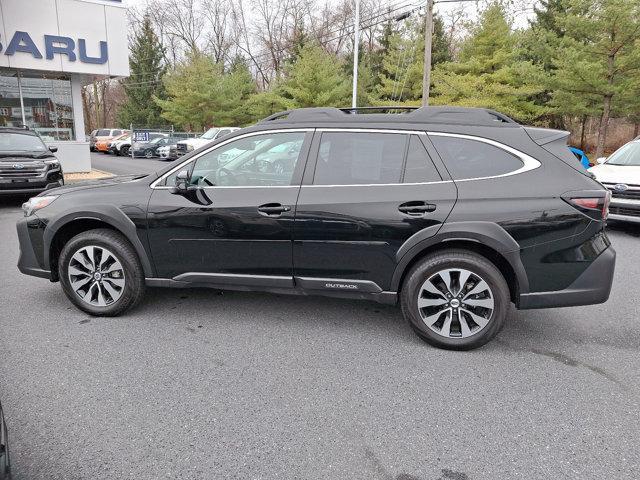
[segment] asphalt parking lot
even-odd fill
[[[14,479],[198,479],[233,478],[430,480],[525,479],[639,479],[640,475],[640,305],[637,281],[640,277],[640,227],[613,225],[609,233],[618,254],[616,277],[610,302],[599,306],[516,312],[496,340],[478,350],[466,353],[437,350],[419,341],[396,308],[349,300],[207,290],[150,290],[142,305],[121,318],[91,318],[71,306],[57,284],[20,274],[16,268],[18,245],[14,229],[22,199],[0,199],[0,394],[10,430]],[[157,170],[156,164],[137,158],[134,171]]]

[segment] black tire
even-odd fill
[[[502,274],[494,264],[484,257],[473,252],[460,249],[451,249],[437,252],[427,256],[411,268],[404,280],[400,296],[403,314],[416,334],[423,340],[433,346],[440,348],[456,350],[468,350],[480,347],[495,337],[502,328],[511,308],[509,288]],[[447,269],[463,269],[469,271],[473,274],[473,279],[480,278],[488,284],[493,300],[493,310],[486,325],[482,328],[475,327],[477,331],[466,337],[443,336],[430,328],[422,318],[421,311],[418,307],[418,298],[422,293],[422,285],[437,273]],[[458,320],[459,332],[462,332],[461,320]],[[460,308],[460,316],[464,315]],[[470,323],[465,320],[467,327]],[[463,290],[464,285],[458,287]]]
[[[149,159],[153,157],[153,151],[150,149],[146,149],[144,153],[145,158]]]
[[[139,259],[134,249],[128,240],[121,233],[108,229],[95,229],[80,233],[69,240],[63,248],[58,261],[59,276],[62,288],[66,296],[81,310],[93,316],[117,316],[139,303],[145,293],[145,282],[144,273]],[[120,297],[114,302],[105,306],[92,305],[83,300],[74,290],[70,282],[68,272],[71,259],[75,253],[87,246],[95,246],[105,248],[119,261],[123,268],[125,283]]]
[[[122,148],[121,146],[120,154],[123,156],[128,156],[129,154],[129,147],[127,146],[123,146]]]

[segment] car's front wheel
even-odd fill
[[[96,229],[80,233],[67,242],[59,256],[59,277],[64,293],[78,308],[94,316],[116,316],[131,308],[141,300],[145,289],[144,274],[137,254],[127,239],[119,233],[108,229]]]
[[[122,148],[121,146],[120,154],[123,156],[128,156],[129,154],[129,147],[127,146],[123,146]]]
[[[501,330],[510,309],[510,292],[504,277],[495,265],[485,258],[471,251],[453,249],[437,252],[427,256],[415,265],[407,275],[401,293],[401,302],[403,313],[418,336],[431,345],[445,349],[466,350],[476,348],[488,342]]]

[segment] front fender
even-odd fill
[[[103,205],[91,205],[91,210],[75,210],[71,212],[63,212],[49,220],[43,236],[44,252],[44,264],[49,266],[50,260],[49,255],[51,244],[57,233],[62,227],[73,221],[80,220],[96,220],[107,224],[120,232],[127,238],[134,248],[141,262],[146,277],[154,277],[155,274],[147,253],[137,234],[137,227],[129,217],[121,210],[115,206],[110,204]]]
[[[492,222],[470,221],[468,222],[454,222],[445,224],[438,230],[431,227],[416,233],[403,244],[396,254],[396,266],[391,283],[391,291],[398,291],[404,273],[408,265],[426,249],[444,242],[461,241],[474,242],[492,249],[505,258],[515,272],[519,287],[519,292],[529,292],[529,282],[520,255],[520,248],[517,242],[499,225]]]

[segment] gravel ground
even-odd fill
[[[515,312],[499,337],[481,349],[467,353],[436,350],[418,340],[396,308],[360,301],[207,290],[150,290],[142,305],[122,318],[91,318],[71,306],[57,284],[19,274],[16,268],[18,249],[14,226],[22,199],[0,201],[0,392],[10,432],[14,479],[273,479],[475,480],[480,479],[640,479],[640,303],[635,282],[640,276],[636,250],[640,244],[640,227],[613,226],[609,234],[619,255],[614,288],[609,302],[599,306]]]

